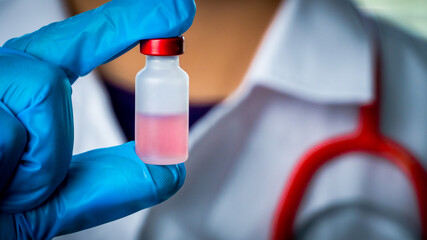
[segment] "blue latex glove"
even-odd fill
[[[117,219],[161,202],[175,193],[183,183],[185,176],[184,165],[157,166],[144,164],[135,154],[133,141],[118,147],[94,150],[72,157],[73,125],[71,98],[71,84],[80,76],[87,74],[99,65],[111,60],[135,46],[140,39],[180,36],[190,27],[195,13],[195,6],[193,0],[114,0],[98,8],[81,14],[61,22],[51,24],[33,33],[9,40],[0,50],[0,234],[0,239],[49,239],[56,235],[64,234],[84,229]]]

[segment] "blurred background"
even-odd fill
[[[190,77],[190,126],[194,124],[215,106],[236,90],[244,78],[255,54],[281,2],[280,0],[196,0],[197,11],[194,23],[188,32],[183,35],[186,39],[184,55],[180,56],[180,64]],[[127,53],[112,61],[97,68],[96,72],[85,78],[94,78],[101,85],[100,92],[88,90],[85,98],[81,98],[77,95],[84,91],[77,91],[79,80],[73,87],[73,100],[76,119],[76,153],[98,147],[108,146],[134,139],[134,81],[136,73],[145,66],[145,56],[139,53],[139,45]],[[97,7],[103,4],[107,0],[0,0],[0,45],[9,39],[38,29],[46,24],[66,18]],[[427,39],[427,0],[354,0],[355,4],[367,14],[373,15],[393,24],[417,38]],[[106,137],[105,133],[111,126],[101,126],[97,131],[90,129],[94,133],[84,135],[79,133],[79,117],[86,114],[84,122],[89,120],[91,114],[96,115],[105,108],[108,113],[105,117],[112,120],[112,125],[118,125],[114,138],[118,140],[108,142],[110,135]],[[93,104],[91,112],[79,113],[79,107],[86,104]],[[93,94],[102,96],[103,102],[89,102]],[[135,221],[135,228],[140,228],[140,223]],[[101,123],[95,123],[93,128],[97,128]],[[88,142],[97,142],[96,146]],[[129,220],[126,224],[133,222]]]
[[[376,15],[393,23],[410,32],[415,35],[425,39],[427,38],[427,1],[423,0],[356,0],[356,2],[362,10],[371,14]]]

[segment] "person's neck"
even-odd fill
[[[244,76],[259,44],[263,35],[271,21],[279,2],[278,0],[198,0],[196,17],[192,26],[186,35],[188,40],[187,51],[181,58],[181,62],[182,68],[188,72],[190,77],[190,100],[198,102],[207,102],[222,99],[235,90],[240,83]]]

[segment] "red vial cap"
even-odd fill
[[[170,56],[183,54],[184,50],[184,37],[180,36],[180,37],[154,39],[152,39],[140,40],[140,52],[145,55],[162,56]]]

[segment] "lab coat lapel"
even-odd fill
[[[350,1],[324,0],[288,0],[282,7],[274,22],[267,33],[247,76],[247,80],[253,84],[263,85],[306,100],[324,103],[362,103],[369,102],[372,98],[372,57],[371,36],[360,12],[354,7]]]

